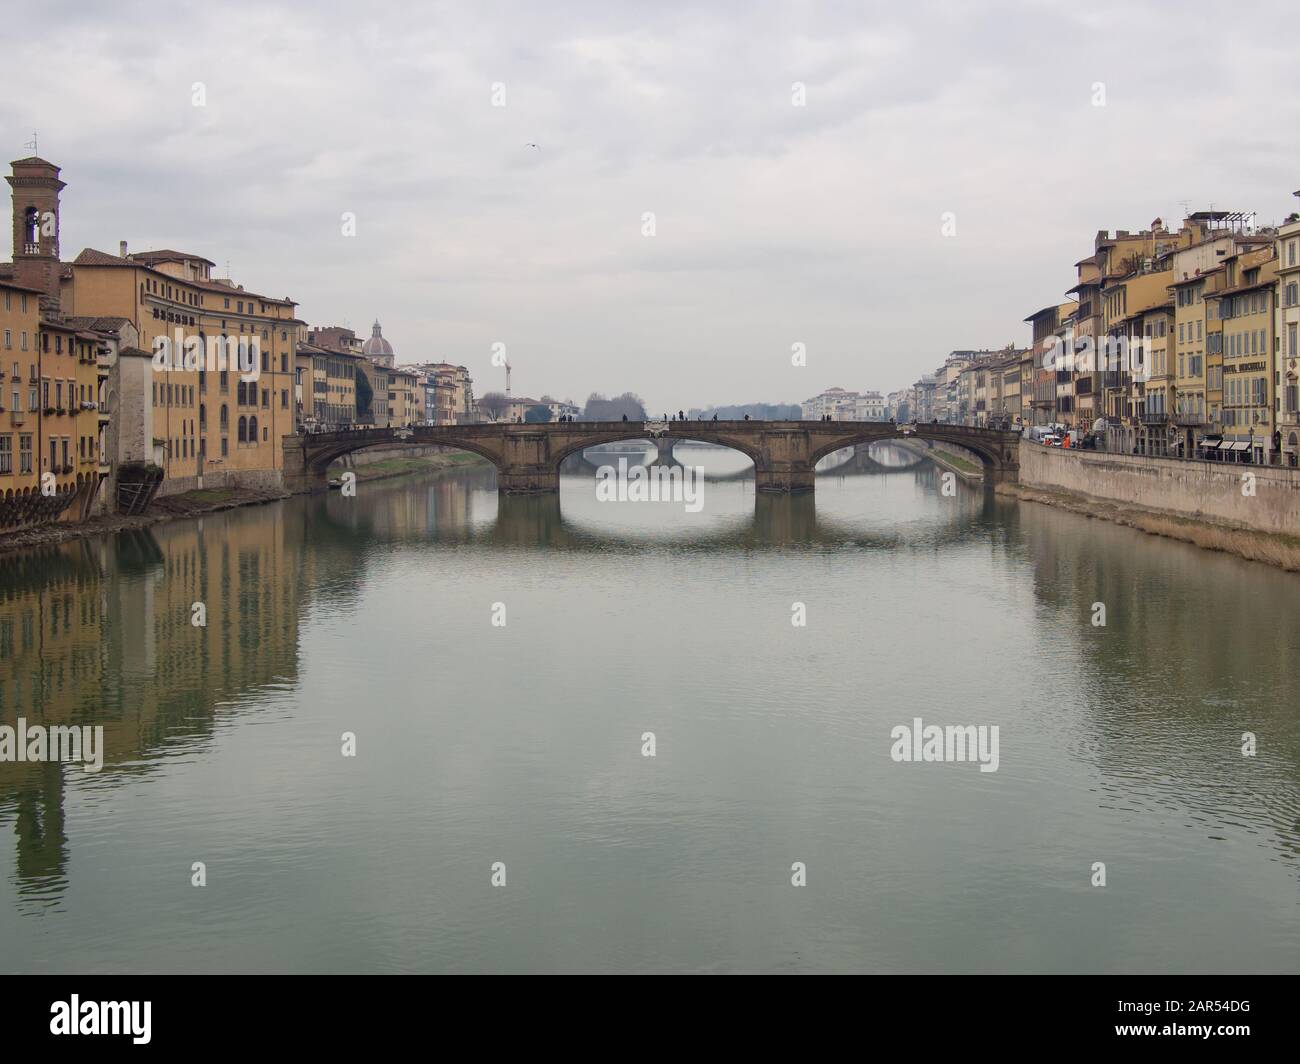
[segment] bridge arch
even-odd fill
[[[661,436],[678,442],[707,444],[725,447],[745,455],[758,469],[760,465],[760,453],[758,448],[722,434],[695,435],[688,432],[668,431]],[[593,441],[580,441],[558,448],[555,460],[557,467],[568,457],[592,447],[612,443],[630,442],[647,440],[654,445],[656,437],[650,435],[642,428],[640,432],[630,432],[625,435],[616,434]]]
[[[882,426],[877,423],[858,432],[849,432],[811,450],[810,459],[814,467],[821,458],[843,447],[902,439],[916,439],[942,443],[946,442],[970,452],[980,460],[986,472],[996,474],[1002,470],[1005,464],[1003,449],[1000,441],[982,439],[977,435],[950,431],[938,426]]]
[[[329,434],[330,440],[310,447],[306,464],[307,472],[322,477],[334,462],[347,455],[363,450],[391,450],[405,447],[426,445],[430,443],[476,454],[489,460],[500,471],[501,456],[491,449],[469,440],[455,439],[423,441],[413,437],[409,439],[394,438],[390,435],[379,436],[379,431],[360,430],[351,432]],[[346,439],[337,439],[341,436],[350,437]]]

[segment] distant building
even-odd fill
[[[820,421],[829,415],[833,420],[856,420],[857,404],[860,397],[859,393],[838,387],[833,387],[827,389],[819,395],[805,401],[801,405],[804,420]]]
[[[426,380],[426,396],[432,394],[432,405],[426,398],[425,415],[426,422],[439,425],[475,423],[480,419],[473,390],[473,382],[466,367],[445,362],[430,362],[404,367],[423,374]]]
[[[878,392],[873,391],[860,394],[854,403],[854,420],[863,421],[885,421],[888,417],[886,399]]]

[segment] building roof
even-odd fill
[[[126,256],[131,260],[149,265],[159,262],[174,262],[195,261],[203,263],[211,267],[215,267],[215,263],[201,256],[196,254],[167,249],[133,253]]]
[[[45,294],[43,290],[20,285],[10,280],[3,276],[0,276],[0,286],[14,291],[41,296]]]
[[[341,349],[326,347],[300,340],[297,344],[297,351],[301,353],[325,355],[352,359],[362,362],[366,361],[363,355]]]
[[[67,316],[64,320],[80,328],[95,332],[105,332],[118,333],[123,325],[132,324],[131,320],[125,317],[109,316]]]
[[[200,256],[174,251],[152,252],[129,255],[125,258],[91,248],[84,248],[69,265],[87,267],[122,267],[147,270],[167,278],[169,282],[187,284],[208,291],[238,295],[244,298],[290,306],[296,305],[296,301],[288,297],[279,298],[248,291],[227,279],[207,279],[179,278],[155,269],[153,262],[190,260],[213,264]],[[171,256],[167,258],[155,258],[147,260],[144,256]]]

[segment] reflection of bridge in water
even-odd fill
[[[737,450],[752,460],[757,490],[787,494],[814,490],[816,464],[825,456],[848,447],[897,439],[912,439],[950,443],[974,455],[984,466],[986,485],[1017,478],[1020,436],[1015,432],[944,424],[899,425],[879,422],[732,421],[728,422],[672,422],[668,425],[622,422],[426,426],[397,430],[364,430],[283,437],[285,485],[295,491],[325,490],[327,469],[332,462],[355,451],[436,444],[473,452],[490,460],[497,469],[499,491],[506,494],[539,494],[559,491],[560,467],[567,457],[595,446],[648,438],[709,443]]]
[[[631,449],[593,448],[575,452],[563,460],[560,469],[564,475],[596,476],[604,466],[616,466],[619,457],[629,459],[629,464],[641,464],[647,466],[681,466],[694,464],[681,458],[674,445],[681,442],[687,449],[698,449],[707,446],[707,451],[728,453],[731,449],[699,444],[694,440],[646,439],[622,442],[631,445]],[[912,451],[890,446],[893,440],[882,443],[859,445],[828,454],[819,460],[815,468],[816,475],[890,474],[911,471],[925,464],[929,460]],[[723,472],[704,468],[703,477],[710,482],[753,480],[755,471],[751,463],[747,463],[741,468]],[[879,461],[871,452],[877,447],[886,447],[895,453],[907,456],[912,460],[898,463]]]

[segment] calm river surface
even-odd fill
[[[1170,972],[1300,971],[1300,577],[1043,507],[998,501],[965,487],[944,498],[935,466],[820,476],[815,498],[755,498],[752,479],[709,480],[700,513],[672,503],[596,502],[593,476],[566,476],[559,500],[498,500],[490,471],[361,483],[355,500],[334,493],[0,558],[0,722],[103,725],[105,767],[0,763],[0,969],[7,972],[914,971]],[[913,721],[999,726],[999,765],[894,762],[890,730]],[[724,475],[739,468],[732,452],[678,448],[678,457]],[[207,628],[189,624],[197,601],[207,605]],[[356,734],[356,757],[341,756],[343,732]],[[1241,756],[1245,731],[1257,736],[1257,757]],[[791,886],[794,862],[806,865],[807,886]],[[194,862],[206,865],[206,887],[191,886]],[[912,458],[889,448],[872,452],[888,463]],[[1106,886],[1092,886],[1094,862],[1105,862]],[[794,603],[805,604],[807,627],[792,626]],[[1092,625],[1094,602],[1106,605],[1106,627]]]

